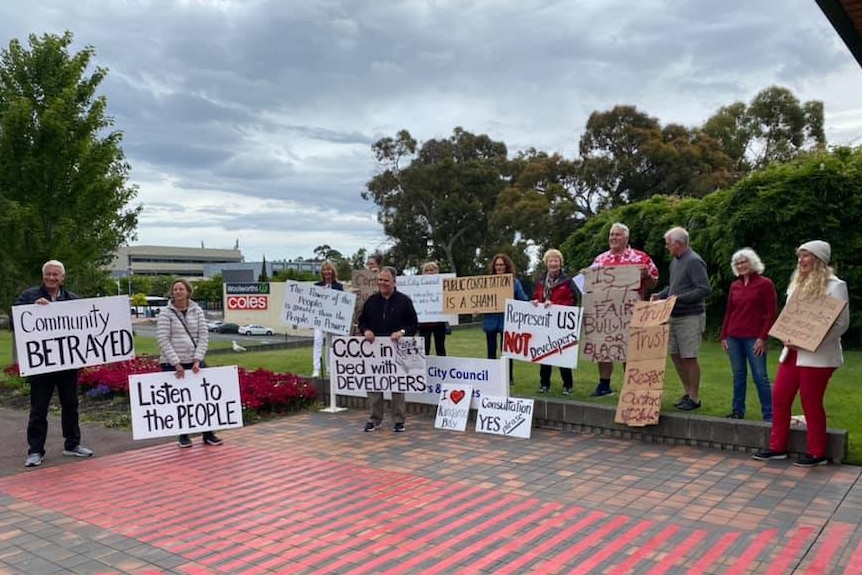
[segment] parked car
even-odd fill
[[[218,331],[218,327],[224,323],[224,322],[220,320],[216,320],[214,321],[210,321],[206,322],[207,328],[209,332]]]
[[[240,326],[235,323],[221,323],[214,331],[218,333],[239,333]]]
[[[241,335],[261,335],[272,336],[274,332],[272,329],[258,324],[249,324],[244,326],[239,327],[238,332]]]

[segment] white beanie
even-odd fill
[[[827,264],[829,263],[831,256],[831,247],[829,243],[821,240],[812,240],[802,244],[796,249],[797,253],[802,250],[808,251],[809,252],[822,261]]]

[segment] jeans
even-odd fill
[[[733,396],[732,407],[733,411],[741,415],[745,415],[748,365],[750,365],[753,378],[761,406],[762,414],[764,421],[772,421],[772,395],[769,378],[767,372],[767,357],[766,352],[758,356],[754,354],[754,346],[757,338],[741,338],[727,337],[727,343],[733,378]]]

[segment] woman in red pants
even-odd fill
[[[773,390],[773,419],[769,449],[754,455],[754,459],[765,461],[770,460],[786,459],[791,416],[791,408],[798,391],[807,425],[807,453],[793,464],[803,467],[810,467],[828,464],[831,460],[827,451],[827,426],[823,400],[828,382],[834,371],[844,363],[840,338],[849,326],[849,303],[844,308],[815,352],[809,352],[786,344],[782,352]],[[794,293],[804,299],[827,296],[848,302],[847,284],[836,276],[833,269],[828,265],[831,255],[831,247],[826,241],[814,240],[802,244],[797,250],[797,267],[791,277],[787,292],[789,298]]]

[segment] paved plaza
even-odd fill
[[[759,463],[744,454],[656,444],[534,428],[531,440],[435,430],[431,417],[408,418],[408,433],[393,434],[387,425],[373,433],[362,433],[365,413],[354,410],[336,414],[309,412],[224,433],[225,445],[178,449],[173,442],[58,465],[49,458],[43,467],[0,476],[0,573],[12,575],[83,574],[399,574],[740,574],[862,574],[862,488],[859,467],[843,465],[801,470],[785,462]]]

